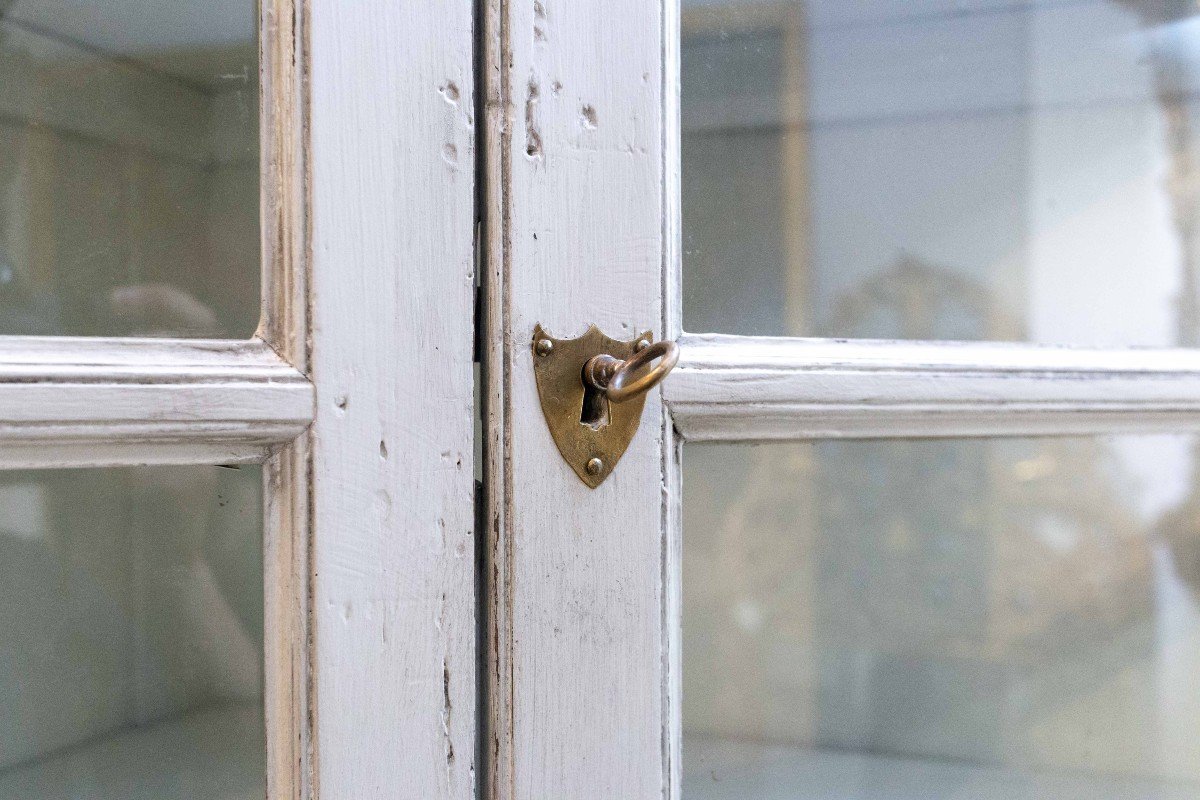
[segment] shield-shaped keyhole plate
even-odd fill
[[[592,488],[599,486],[612,472],[638,429],[645,401],[644,394],[619,403],[610,402],[599,392],[586,386],[582,378],[583,367],[594,355],[607,354],[624,361],[634,356],[641,341],[651,342],[651,332],[646,332],[631,341],[618,341],[603,334],[595,325],[591,325],[583,335],[574,339],[556,339],[537,324],[532,343],[535,376],[541,405],[553,439],[563,457],[583,482]]]

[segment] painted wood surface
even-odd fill
[[[316,795],[325,798],[469,798],[473,797],[475,702],[473,403],[474,222],[472,8],[470,3],[439,4],[371,0],[353,4],[313,3],[309,10],[310,152],[310,367],[318,397],[312,434],[310,490],[312,722]]]
[[[274,0],[263,3],[262,140],[264,314],[259,336],[249,342],[180,340],[0,339],[0,467],[259,461],[269,457],[265,473],[267,782],[269,797],[394,797],[467,798],[473,796],[475,708],[472,396],[473,290],[472,23],[469,5],[444,14],[375,2],[347,10]]]
[[[311,258],[310,182],[309,22],[302,6],[291,0],[271,0],[260,3],[260,100],[262,311],[258,333],[286,360],[307,376],[311,376],[311,347],[313,340],[309,317]],[[309,800],[316,796],[315,722],[313,715],[315,648],[312,590],[314,532],[312,506],[314,473],[310,432],[281,448],[264,465],[264,708],[266,724],[267,796],[272,799]]]
[[[690,441],[744,441],[815,438],[1066,434],[1200,430],[1200,352],[1183,350],[1111,350],[976,343],[875,342],[690,335],[681,339],[681,361],[664,388],[675,426]]]
[[[681,525],[680,439],[740,441],[813,438],[1014,435],[1200,429],[1200,357],[1183,351],[1094,351],[1009,345],[827,341],[698,335],[679,337],[679,4],[620,1],[607,4],[489,0],[484,7],[486,213],[485,434],[487,629],[487,796],[499,798],[581,797],[672,798],[680,796],[679,666]],[[579,483],[559,457],[540,415],[532,374],[530,336],[537,322],[556,336],[578,335],[592,321],[614,336],[656,323],[657,334],[680,339],[684,357],[661,393],[672,418],[653,397],[636,440],[609,481],[593,492]]]
[[[488,796],[496,798],[662,798],[670,783],[670,659],[663,464],[671,449],[658,392],[648,398],[640,430],[612,476],[595,490],[588,489],[560,458],[541,415],[532,368],[531,333],[538,322],[556,337],[578,336],[593,322],[612,337],[631,337],[643,329],[664,335],[664,260],[673,257],[664,231],[676,196],[666,162],[677,151],[666,144],[664,49],[670,24],[658,3],[616,0],[604,4],[491,0],[485,7],[487,234],[488,262],[485,337],[488,630]]]
[[[155,463],[237,463],[263,460],[273,448],[293,439],[307,429],[313,413],[313,389],[305,377],[260,340],[245,342],[184,340],[97,339],[0,337],[0,465],[6,468],[90,466]]]

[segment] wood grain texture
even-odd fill
[[[0,340],[0,465],[5,468],[72,467],[159,463],[237,463],[262,460],[275,448],[295,438],[307,428],[313,415],[313,389],[305,377],[260,340],[245,342],[183,340],[94,339],[6,337]]]
[[[489,630],[488,796],[496,798],[662,798],[670,783],[665,720],[670,714],[665,547],[663,466],[669,445],[658,392],[648,398],[640,430],[612,475],[595,490],[588,489],[560,458],[539,410],[529,342],[536,323],[557,337],[579,336],[591,322],[618,339],[649,328],[662,337],[667,310],[662,301],[667,227],[665,92],[663,7],[643,0],[583,3],[490,1],[485,8],[488,192],[485,366]]]
[[[324,798],[469,798],[473,796],[475,705],[473,386],[474,231],[472,5],[369,0],[353,4],[313,3],[309,11],[311,236],[310,314],[311,371],[317,390],[316,420],[311,435],[311,516],[312,703],[317,795]]]
[[[260,182],[262,197],[260,207],[262,290],[259,335],[299,370],[308,374],[310,329],[308,315],[311,256],[309,107],[307,17],[295,0],[265,0],[260,5]]]
[[[259,333],[279,355],[306,375],[311,375],[310,276],[311,269],[309,67],[307,6],[297,0],[263,0],[260,4],[260,123],[262,306]],[[314,543],[312,431],[278,450],[264,465],[264,655],[267,768],[267,796],[273,800],[311,800],[317,791],[313,705],[315,647],[312,602],[312,550]]]
[[[1109,350],[1000,344],[848,341],[692,335],[681,338],[681,360],[664,389],[674,424],[686,439],[700,441],[745,441],[813,438],[1018,435],[1200,430],[1200,352],[1183,350]]]

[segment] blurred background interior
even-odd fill
[[[688,445],[684,456],[683,794],[688,800],[840,798],[1191,798],[1200,793],[1200,509],[1195,436],[1128,436],[1095,438],[825,442],[763,446]],[[1200,205],[1200,17],[1192,0],[683,0],[682,92],[685,328],[695,332],[871,338],[983,340],[1105,346],[1196,346]]]
[[[257,325],[260,289],[257,2],[251,0],[0,0],[0,334],[250,336]]]
[[[250,337],[257,323],[260,291],[257,3],[251,0],[0,0],[0,335]],[[262,798],[265,778],[262,693],[263,591],[260,469],[203,466],[0,473],[0,740],[0,798],[99,798]]]

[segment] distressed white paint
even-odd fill
[[[835,437],[972,436],[1200,430],[1200,352],[1180,350],[1098,350],[994,344],[844,341],[705,335],[682,338],[680,363],[664,389],[675,426],[689,440],[743,441]]]
[[[0,468],[269,460],[265,471],[267,784],[271,798],[371,797],[472,798],[475,730],[472,441],[473,195],[472,17],[469,3],[450,9],[417,9],[375,0],[350,7],[271,0],[262,3],[262,142],[264,315],[259,336],[248,342],[112,339],[0,339]]]
[[[488,558],[488,796],[498,798],[582,797],[679,798],[679,575],[681,544],[678,440],[758,440],[856,436],[1014,435],[1200,429],[1200,354],[1177,351],[1108,351],[1005,345],[827,341],[684,335],[681,363],[662,389],[670,420],[655,396],[648,405],[639,435],[610,479],[595,491],[586,490],[559,457],[540,415],[532,374],[529,335],[537,322],[559,337],[579,334],[590,321],[617,335],[661,322],[660,334],[679,337],[678,3],[622,0],[607,4],[490,0],[485,6],[487,90],[487,186],[486,455]]]
[[[560,337],[579,335],[590,322],[617,338],[650,328],[660,335],[671,312],[662,305],[664,259],[671,258],[666,230],[677,192],[665,166],[678,155],[665,141],[663,49],[674,23],[664,22],[662,5],[636,0],[597,3],[491,0],[485,7],[487,89],[488,253],[486,342],[489,626],[489,798],[662,798],[670,783],[670,663],[664,527],[664,459],[672,452],[657,391],[647,401],[640,430],[612,476],[596,490],[588,489],[559,457],[540,411],[532,369],[530,340],[536,323]]]
[[[0,337],[0,468],[88,466],[149,463],[232,463],[262,460],[273,447],[292,440],[307,428],[313,413],[313,389],[304,376],[259,340],[244,342],[168,340],[41,338]]]
[[[262,310],[259,333],[286,360],[306,375],[310,375],[310,348],[314,339],[309,316],[311,263],[309,101],[308,18],[295,0],[271,0],[260,3],[260,114],[262,269]],[[314,749],[313,695],[315,648],[312,602],[312,552],[314,543],[311,435],[303,436],[278,451],[264,466],[264,669],[268,799],[311,800],[317,793],[317,767]]]
[[[310,440],[312,711],[316,794],[325,798],[472,798],[475,709],[474,648],[473,318],[474,283],[472,6],[368,0],[355,3],[312,3],[309,12],[310,78],[311,369],[317,392],[316,418]]]

